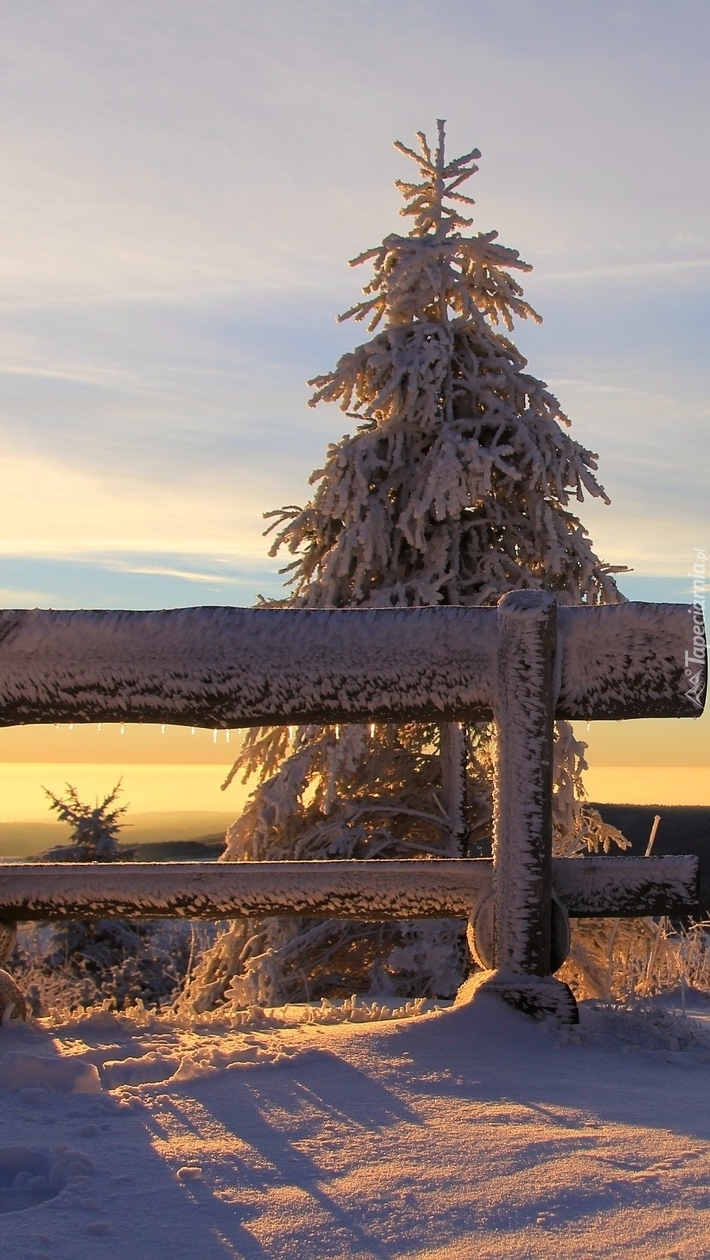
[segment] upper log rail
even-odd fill
[[[221,728],[271,724],[473,720],[494,715],[498,630],[498,610],[456,607],[413,609],[282,610],[209,607],[163,611],[71,611],[21,610],[0,612],[0,724],[112,721],[165,723]],[[554,716],[563,719],[606,719],[697,716],[701,712],[707,684],[707,652],[698,646],[693,606],[630,603],[598,607],[558,607]]]

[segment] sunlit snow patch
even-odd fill
[[[59,1094],[92,1094],[101,1092],[100,1078],[95,1066],[76,1057],[59,1057],[39,1056],[17,1051],[8,1051],[0,1060],[0,1088],[16,1091],[30,1087],[38,1087]]]

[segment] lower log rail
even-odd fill
[[[0,922],[66,921],[71,919],[144,918],[224,919],[239,917],[299,916],[370,920],[458,917],[465,918],[493,892],[493,864],[491,859],[410,859],[403,860],[215,863],[18,863],[0,867]],[[570,917],[642,917],[685,912],[698,905],[696,856],[642,858],[593,856],[579,859],[557,858],[552,861],[552,889]]]

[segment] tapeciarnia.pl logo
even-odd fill
[[[697,707],[701,708],[703,703],[702,690],[706,657],[705,624],[705,613],[706,569],[707,561],[705,548],[694,548],[695,558],[691,574],[693,600],[688,610],[692,618],[692,652],[685,651],[685,674],[690,684],[686,694]]]

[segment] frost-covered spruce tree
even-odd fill
[[[342,357],[332,372],[314,379],[311,405],[336,402],[357,427],[329,449],[324,466],[310,477],[315,490],[307,505],[272,512],[273,554],[286,550],[293,558],[285,570],[293,593],[270,606],[301,608],[491,605],[512,588],[548,589],[564,604],[619,602],[613,567],[600,562],[570,503],[588,494],[609,501],[595,477],[597,457],[566,434],[569,422],[545,384],[525,372],[526,361],[507,336],[515,318],[540,319],[525,300],[515,273],[530,271],[516,250],[499,245],[495,231],[464,235],[471,222],[460,210],[475,203],[459,190],[477,169],[478,149],[447,162],[442,123],[435,152],[418,132],[419,154],[399,143],[394,147],[418,166],[418,182],[397,182],[411,226],[408,235],[392,234],[350,264],[373,264],[364,299],[339,318],[366,322],[373,337]],[[482,853],[490,845],[492,728],[481,723],[470,726],[364,725],[256,729],[248,734],[234,769],[257,783],[243,814],[228,831],[225,860],[415,857]],[[238,1006],[361,992],[451,995],[467,969],[462,926],[455,922],[377,924],[270,919],[234,922],[200,964],[185,999],[199,1010],[224,1001]],[[557,741],[555,847],[566,854],[611,843],[611,832],[583,799],[584,745],[575,741],[568,724],[558,725]]]

